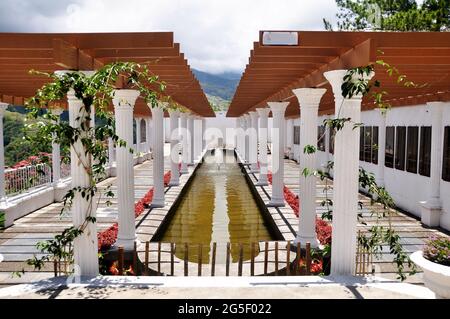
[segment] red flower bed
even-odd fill
[[[332,228],[330,224],[320,218],[316,218],[316,233],[319,241],[322,245],[331,244],[331,236]],[[286,201],[290,206],[293,210],[296,216],[299,217],[299,200],[298,195],[295,195],[288,187],[284,186],[284,197]],[[268,171],[268,180],[271,185],[272,183],[272,173]]]
[[[98,250],[104,250],[108,249],[116,242],[118,233],[118,224],[117,222],[105,230],[97,234],[98,240]],[[138,201],[135,205],[135,216],[136,218],[140,215],[145,211],[145,207],[151,203],[153,198],[154,188],[152,187],[144,196],[143,198]],[[167,187],[169,183],[171,175],[171,171],[167,171],[164,176],[164,186]]]

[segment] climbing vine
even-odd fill
[[[371,198],[371,205],[376,204],[382,209],[370,211],[370,216],[376,218],[375,225],[369,227],[366,232],[360,232],[357,239],[358,243],[368,252],[379,258],[383,252],[383,245],[388,245],[390,253],[394,255],[393,261],[396,264],[398,279],[406,280],[405,265],[409,267],[408,275],[416,273],[416,268],[405,251],[400,241],[400,237],[395,231],[391,223],[395,205],[394,201],[385,188],[377,185],[374,175],[359,167],[359,186],[367,191]],[[396,82],[406,87],[421,88],[427,84],[420,85],[408,80],[406,76],[401,74],[398,69],[379,59],[373,64],[348,70],[343,79],[341,89],[343,98],[351,98],[357,95],[364,96],[369,96],[373,99],[373,103],[385,113],[391,106],[385,99],[389,92],[381,90],[381,82],[377,80],[369,81],[370,75],[374,73],[375,65],[382,66],[390,77],[396,76]],[[333,202],[328,193],[331,187],[327,182],[332,178],[330,173],[334,163],[330,160],[324,170],[311,170],[305,169],[302,173],[305,177],[312,175],[317,176],[320,180],[325,182],[324,190],[325,198],[320,204],[327,209],[322,214],[322,220],[332,220]],[[323,139],[328,130],[336,132],[343,129],[346,124],[352,124],[354,129],[360,127],[363,123],[354,123],[351,118],[340,118],[341,104],[335,119],[324,119],[324,125],[327,129],[319,139]],[[302,150],[306,154],[310,154],[316,151],[314,146],[308,145]],[[366,224],[360,211],[357,216],[359,223]],[[380,225],[380,221],[387,218],[388,222],[387,226]],[[331,249],[325,246],[324,253],[329,254]],[[358,206],[362,209],[364,204],[359,201]],[[378,89],[373,91],[373,87]]]
[[[74,187],[69,190],[64,197],[61,215],[71,209],[74,199],[78,196],[87,202],[84,221],[78,226],[70,226],[52,239],[40,242],[36,245],[43,257],[34,257],[27,260],[27,264],[39,270],[49,261],[65,265],[73,263],[73,243],[76,238],[83,234],[90,223],[95,223],[96,219],[94,214],[96,205],[102,197],[110,198],[114,196],[109,185],[105,190],[101,191],[97,186],[98,181],[104,179],[106,175],[105,167],[108,160],[108,152],[107,141],[110,137],[117,147],[129,147],[124,140],[115,134],[115,123],[113,115],[109,109],[116,89],[116,83],[120,82],[124,83],[126,87],[138,90],[144,101],[152,107],[156,107],[159,101],[166,101],[168,106],[175,107],[169,96],[164,96],[165,84],[144,65],[131,62],[116,62],[104,66],[90,75],[80,71],[73,71],[50,73],[44,73],[32,70],[30,73],[48,77],[50,81],[39,89],[34,96],[26,101],[26,106],[29,111],[28,118],[39,119],[26,127],[26,139],[37,147],[41,143],[41,139],[50,137],[63,148],[70,148],[76,156],[76,161],[82,166],[89,178],[89,185],[85,187]],[[76,98],[82,101],[77,117],[70,123],[63,121],[58,121],[60,115],[56,115],[51,111],[64,101],[70,90]],[[66,274],[72,270],[64,268]],[[24,270],[15,274],[20,276]],[[133,149],[129,148],[129,152],[133,153]]]

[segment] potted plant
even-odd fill
[[[423,251],[418,251],[412,254],[410,258],[414,263],[423,269],[424,273],[423,277],[426,288],[427,287],[435,293],[437,298],[445,298],[450,299],[450,239],[448,238],[434,236],[428,240],[425,245]]]

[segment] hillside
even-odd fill
[[[217,97],[225,101],[231,101],[235,91],[241,75],[237,73],[228,72],[221,74],[212,74],[193,69],[192,68],[193,73],[199,81],[205,93],[213,97]]]

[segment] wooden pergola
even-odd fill
[[[419,104],[431,101],[450,101],[450,32],[361,32],[283,31],[297,33],[298,43],[294,45],[263,45],[263,37],[265,33],[274,31],[260,31],[260,38],[250,53],[250,57],[227,114],[230,117],[237,117],[256,108],[267,107],[268,101],[289,101],[290,103],[286,112],[287,117],[299,116],[299,104],[291,89],[302,88],[327,88],[327,92],[322,99],[319,114],[334,114],[334,99],[330,85],[322,74],[327,71],[352,68],[371,64],[375,64],[375,78],[381,82],[381,88],[376,90],[389,92],[384,100],[394,106],[402,106]],[[397,75],[389,76],[384,67],[374,62],[381,60],[398,69],[400,75],[406,75],[407,79],[421,85],[426,84],[422,87],[406,87],[397,82]],[[374,108],[373,99],[366,97],[363,101],[362,110]]]
[[[207,117],[215,116],[205,95],[198,81],[194,76],[186,59],[180,51],[180,45],[173,42],[173,32],[151,32],[149,33],[78,33],[74,34],[48,33],[42,34],[32,33],[28,34],[20,33],[0,33],[0,101],[16,105],[23,105],[25,99],[34,95],[36,90],[49,80],[47,77],[31,75],[27,72],[32,69],[45,72],[52,72],[58,70],[95,70],[106,64],[117,61],[134,62],[148,65],[149,69],[168,85],[164,94],[171,96],[175,101],[199,115]],[[142,99],[138,99],[135,106],[135,114],[145,116],[151,115],[148,107]]]

